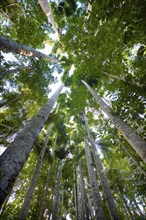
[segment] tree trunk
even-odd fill
[[[39,110],[37,114],[26,126],[17,136],[15,139],[1,156],[0,159],[0,208],[9,193],[12,188],[15,181],[22,167],[26,161],[29,154],[33,147],[33,144],[43,127],[49,116],[50,112],[51,112],[56,101],[63,87],[63,85],[61,85],[44,106]]]
[[[124,196],[123,193],[122,189],[119,187],[118,186],[120,194],[124,203],[126,208],[131,220],[134,220],[132,213],[130,209]]]
[[[78,210],[77,216],[77,220],[83,220],[82,217],[82,212],[81,209],[82,211],[81,204],[81,196],[80,183],[80,179],[78,173],[77,176],[77,212]]]
[[[30,66],[24,67],[26,66],[20,66],[22,67],[18,67],[14,69],[6,71],[1,72],[0,74],[0,78],[3,77],[14,74],[18,72],[22,72],[23,71],[32,69],[32,67]]]
[[[92,152],[95,162],[95,164],[99,174],[101,183],[106,200],[108,207],[111,219],[114,220],[119,220],[118,214],[115,206],[114,201],[110,188],[105,172],[101,161],[99,156],[93,139],[90,133],[88,126],[87,119],[85,119],[85,124],[88,135],[89,140],[91,145]]]
[[[24,201],[22,208],[19,215],[18,220],[25,220],[28,214],[29,208],[32,198],[36,185],[38,178],[39,174],[42,164],[46,149],[47,148],[48,140],[49,139],[53,124],[51,124],[46,135],[46,138],[45,143],[42,149],[38,160],[36,165],[35,170],[33,174],[33,176],[31,180],[31,182],[26,195]]]
[[[103,209],[102,211],[101,204],[101,200],[99,192],[99,189],[95,173],[93,166],[93,162],[91,156],[89,146],[87,140],[88,139],[84,139],[84,141],[86,157],[87,164],[89,177],[91,190],[91,194],[93,199],[93,202],[95,210],[95,219],[96,219],[104,220]]]
[[[45,190],[42,201],[40,210],[39,219],[39,220],[43,219],[44,212],[46,208],[46,201],[48,193],[50,180],[51,173],[52,175],[53,162],[51,162],[49,171],[47,176],[47,180],[45,188]],[[56,148],[57,135],[56,135],[54,144],[53,149],[52,156],[54,156],[55,146]]]
[[[81,161],[79,161],[79,165],[80,175],[81,189],[81,195],[82,199],[83,209],[81,209],[85,211],[83,211],[84,215],[84,220],[89,220],[89,210],[87,196],[86,192],[84,179],[83,176],[83,170]]]
[[[133,81],[128,81],[123,77],[119,77],[115,75],[110,74],[106,72],[103,72],[103,73],[111,78],[123,81],[129,84],[138,86],[139,87],[143,87],[143,85],[137,82]]]
[[[91,219],[94,219],[94,214],[92,204],[91,197],[89,193],[87,193],[88,202],[91,216]]]
[[[59,218],[58,214],[59,212],[59,207],[60,191],[60,183],[62,172],[62,161],[59,161],[58,168],[58,170],[57,175],[55,188],[54,193],[54,201],[52,213],[52,219],[54,220],[58,220]]]
[[[117,128],[127,141],[133,148],[142,159],[146,164],[146,142],[141,139],[137,134],[133,132],[133,130],[129,127],[118,117],[111,113],[111,108],[100,98],[98,94],[96,94],[94,90],[84,81],[82,79],[83,84],[88,88],[90,92],[96,100],[98,104],[99,104],[101,109],[111,120],[115,126]]]
[[[60,34],[59,34],[57,26],[54,20],[53,14],[50,6],[48,1],[46,0],[40,0],[38,1],[42,9],[48,20],[48,22],[52,24],[52,27],[55,33],[56,33],[57,39],[58,41],[60,38]]]
[[[10,52],[17,53],[24,56],[29,56],[42,58],[51,62],[58,62],[56,63],[60,62],[58,60],[51,57],[34,49],[27,46],[25,46],[12,40],[2,36],[0,36],[0,50],[2,50],[4,52],[8,53]]]

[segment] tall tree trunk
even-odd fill
[[[111,219],[114,220],[119,220],[118,214],[116,209],[115,204],[110,188],[105,172],[101,161],[99,156],[93,139],[90,133],[88,126],[87,119],[85,119],[85,124],[88,136],[91,146],[92,152],[95,162],[95,164],[99,174],[101,183],[106,200],[108,207]]]
[[[88,193],[87,192],[87,197],[90,211],[91,219],[94,219],[94,215],[92,203],[90,194]]]
[[[42,9],[48,20],[48,22],[52,24],[52,27],[55,33],[56,33],[57,39],[58,41],[60,38],[60,34],[59,34],[57,26],[55,22],[51,8],[48,1],[46,0],[40,0],[38,1]]]
[[[33,67],[29,66],[24,67],[26,66],[22,66],[18,67],[14,69],[6,71],[1,72],[0,74],[0,78],[6,76],[14,74],[18,72],[22,72],[23,71],[33,69],[31,68]]]
[[[122,81],[123,81],[132,85],[135,85],[139,87],[143,87],[143,85],[139,83],[132,80],[133,81],[128,81],[123,77],[119,77],[115,75],[110,74],[106,72],[103,72],[103,73],[111,78],[116,79]]]
[[[63,85],[61,85],[44,106],[39,110],[37,114],[26,126],[17,136],[15,139],[1,156],[0,159],[0,208],[9,193],[12,188],[15,181],[22,167],[26,161],[29,154],[33,147],[33,144],[43,127],[49,116],[50,112],[51,112],[56,101],[63,87]]]
[[[52,213],[52,219],[54,220],[58,220],[59,218],[58,213],[59,215],[59,207],[60,191],[60,184],[62,172],[62,161],[59,161],[58,168],[57,176],[56,181],[56,183],[54,193],[54,201]]]
[[[87,196],[86,192],[84,179],[83,176],[83,169],[81,161],[79,161],[80,178],[81,186],[81,194],[83,207],[82,211],[84,214],[84,220],[89,220],[89,210]]]
[[[120,194],[124,203],[128,213],[131,220],[135,220],[134,219],[133,215],[129,207],[125,198],[123,194],[123,192],[120,186],[119,188],[118,186]]]
[[[39,219],[39,220],[43,219],[44,212],[46,207],[46,201],[49,188],[50,178],[52,171],[52,163],[51,161],[49,171],[47,177],[47,181],[45,186],[45,190],[41,204],[40,212]]]
[[[58,60],[51,57],[43,53],[41,53],[41,52],[27,46],[25,46],[12,40],[2,36],[0,36],[0,50],[2,50],[4,52],[8,53],[10,52],[17,53],[24,56],[29,56],[42,58],[52,62],[58,62],[56,63],[60,62]]]
[[[87,165],[88,169],[89,178],[90,182],[91,192],[93,200],[94,207],[95,211],[95,219],[99,219],[102,220],[104,219],[103,211],[101,207],[101,200],[99,192],[99,189],[95,173],[93,166],[93,162],[91,156],[89,146],[86,138],[85,137],[84,141],[86,156]]]
[[[45,143],[42,149],[38,160],[34,171],[33,176],[31,180],[30,185],[28,189],[27,193],[25,197],[23,205],[19,215],[18,220],[25,220],[28,214],[29,208],[32,198],[36,185],[38,178],[39,174],[42,164],[44,157],[48,142],[48,138],[49,139],[53,124],[51,124],[46,135],[46,138]]]
[[[46,201],[48,193],[49,187],[50,179],[52,172],[53,165],[52,167],[53,163],[53,160],[50,164],[49,173],[48,171],[46,186],[45,185],[45,190],[42,201],[40,210],[39,219],[39,220],[43,219],[44,212],[46,208]],[[54,144],[53,149],[52,156],[54,156],[55,146],[56,148],[57,135],[56,135]]]
[[[78,173],[77,176],[77,212],[78,210],[77,216],[77,220],[83,220],[82,217],[82,212],[81,209],[82,211],[81,204],[81,196],[80,183],[80,179]]]
[[[88,88],[90,92],[93,96],[97,102],[100,106],[101,110],[105,113],[124,137],[127,141],[133,148],[142,159],[146,164],[146,142],[141,139],[137,134],[133,132],[133,130],[129,127],[118,117],[111,113],[111,109],[99,96],[86,82],[82,80],[83,84]]]

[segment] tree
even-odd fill
[[[27,159],[28,156],[33,146],[33,144],[35,140],[40,132],[49,116],[50,112],[51,112],[56,101],[63,87],[63,85],[61,85],[52,96],[44,106],[39,110],[37,114],[28,124],[17,136],[14,141],[4,153],[2,154],[0,164],[0,168],[1,174],[0,179],[1,177],[0,189],[1,201],[0,205],[2,205],[5,199],[9,193],[23,165]]]
[[[53,29],[57,36],[58,41],[60,37],[60,35],[58,29],[54,20],[54,19],[51,8],[47,0],[39,0],[39,3],[48,20],[49,23],[51,23]]]
[[[102,210],[100,194],[99,193],[99,189],[98,184],[96,178],[96,177],[93,166],[93,161],[92,161],[89,147],[86,137],[84,141],[85,147],[86,157],[88,169],[90,184],[91,188],[91,192],[93,200],[95,211],[95,218],[98,219],[102,219],[100,220],[104,219],[103,210]]]
[[[44,157],[48,142],[49,137],[51,133],[52,127],[53,125],[51,124],[48,130],[46,135],[46,139],[43,147],[42,148],[42,149],[37,162],[33,175],[32,179],[31,180],[30,185],[26,194],[22,208],[19,215],[18,219],[23,220],[23,219],[25,220],[28,214],[29,208],[33,194],[34,191],[36,186],[36,181],[37,183],[39,173],[41,168]]]
[[[143,160],[145,163],[146,161],[146,145],[145,141],[142,140],[137,134],[133,132],[131,128],[126,125],[120,118],[114,115],[114,113],[111,113],[111,110],[109,106],[100,98],[98,94],[96,94],[92,88],[84,81],[82,79],[82,81],[84,84],[89,90],[100,106],[101,110],[107,115],[116,127],[121,133],[128,142],[134,149],[137,153]]]
[[[2,36],[0,36],[0,50],[4,51],[5,52],[11,52],[20,54],[24,56],[29,56],[40,57],[49,61],[54,62],[58,62],[58,60],[49,56],[38,51],[32,48],[25,46],[14,41]]]
[[[57,220],[58,220],[59,216],[58,217],[59,211],[59,207],[60,191],[60,185],[62,170],[62,161],[58,161],[58,167],[56,179],[55,183],[56,181],[54,192],[53,208],[52,213],[52,219]]]
[[[90,141],[92,152],[94,158],[95,164],[99,174],[101,183],[102,185],[103,190],[106,200],[110,215],[111,219],[116,219],[118,220],[119,218],[115,205],[115,204],[110,188],[105,172],[101,161],[99,155],[98,155],[96,147],[94,142],[93,137],[92,137],[88,127],[87,119],[85,117],[85,125],[88,136],[89,141]]]

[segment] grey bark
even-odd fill
[[[0,206],[1,206],[12,188],[15,181],[22,167],[26,161],[29,154],[33,147],[33,144],[37,137],[41,131],[50,114],[57,99],[63,87],[63,85],[62,84],[46,103],[38,112],[37,114],[26,126],[17,136],[15,139],[1,156],[0,159]]]
[[[77,220],[82,220],[82,214],[81,209],[82,211],[81,204],[81,196],[80,183],[80,179],[78,173],[77,175],[77,213],[78,211],[77,216]]]
[[[22,67],[18,67],[14,69],[6,71],[1,72],[0,74],[0,78],[6,76],[14,74],[18,72],[20,72],[31,69],[33,68],[30,66],[24,67],[26,66],[20,66]]]
[[[91,148],[95,163],[97,170],[99,174],[100,179],[102,187],[105,197],[109,211],[111,219],[114,220],[119,220],[119,219],[115,204],[110,188],[105,172],[101,161],[99,156],[93,139],[90,133],[88,126],[87,119],[85,119],[85,124],[88,136],[91,146]]]
[[[12,40],[2,36],[0,36],[0,50],[2,50],[2,51],[7,53],[11,52],[19,54],[25,56],[29,56],[42,58],[49,61],[54,62],[59,62],[58,60],[51,57],[41,52],[27,46],[25,46]]]
[[[124,203],[128,213],[131,220],[135,220],[134,219],[133,215],[130,209],[124,196],[123,193],[122,189],[119,187],[118,186],[120,194]]]
[[[45,187],[45,191],[43,197],[43,199],[41,205],[40,213],[39,220],[43,219],[44,212],[46,207],[46,201],[49,188],[50,178],[52,171],[52,163],[50,163],[50,167],[47,177],[47,181]]]
[[[87,197],[90,211],[91,217],[91,219],[94,219],[94,214],[93,210],[92,205],[91,197],[89,193],[87,193]]]
[[[83,176],[83,169],[81,161],[79,161],[80,176],[81,188],[81,194],[83,207],[84,219],[85,220],[89,220],[89,210],[87,196],[86,192],[84,179]]]
[[[29,187],[25,197],[23,205],[19,215],[18,220],[25,220],[28,214],[29,208],[35,189],[39,174],[43,161],[44,157],[48,142],[52,129],[53,124],[51,124],[48,130],[46,135],[46,139],[43,147],[39,156],[39,158],[36,165]]]
[[[50,164],[50,166],[49,171],[47,176],[47,180],[45,188],[45,190],[42,201],[40,210],[39,219],[39,220],[43,219],[44,212],[46,208],[46,201],[49,188],[50,179],[52,172],[53,165],[52,167],[53,163],[52,161]],[[52,157],[54,155],[55,147],[56,147],[57,135],[56,135],[54,144],[53,149]]]
[[[86,82],[82,80],[83,84],[86,86],[97,102],[100,106],[101,110],[106,114],[115,126],[120,132],[127,141],[133,148],[142,159],[146,164],[146,142],[141,139],[131,128],[127,126],[125,122],[123,122],[120,118],[116,116],[112,113],[111,114],[111,109],[100,97]]]
[[[132,85],[135,85],[139,87],[142,87],[145,86],[139,83],[134,81],[128,81],[123,77],[119,77],[115,75],[110,74],[106,72],[103,72],[103,73],[111,78],[115,79],[126,82]]]
[[[61,39],[60,38],[60,34],[59,34],[57,26],[55,22],[51,8],[48,1],[46,0],[40,0],[38,1],[42,9],[48,20],[48,22],[52,24],[52,27],[57,36],[57,40]]]
[[[54,193],[54,201],[52,213],[52,219],[54,220],[58,220],[59,218],[58,213],[59,215],[59,207],[60,191],[60,184],[62,172],[62,162],[60,161],[59,160],[58,169],[57,175],[56,182]]]
[[[99,192],[99,189],[95,173],[93,166],[93,162],[92,160],[90,151],[88,143],[86,138],[85,137],[84,141],[86,156],[87,165],[88,169],[89,179],[90,181],[91,193],[93,200],[93,202],[95,210],[95,219],[97,219],[104,220],[104,216],[103,211],[101,205],[101,200]]]

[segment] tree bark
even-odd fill
[[[101,161],[99,156],[93,139],[90,133],[88,126],[87,119],[85,119],[85,124],[88,136],[91,146],[91,148],[95,163],[97,170],[99,174],[101,183],[105,197],[109,211],[111,219],[114,220],[119,220],[118,214],[116,209],[115,204],[110,188],[105,172]]]
[[[85,211],[83,211],[84,215],[84,220],[89,220],[89,210],[87,196],[86,192],[84,179],[83,176],[83,169],[81,161],[79,161],[80,176],[81,188],[81,195],[82,199],[83,209],[81,209]]]
[[[59,160],[58,169],[57,175],[55,188],[54,193],[54,201],[52,213],[52,219],[54,220],[58,220],[59,218],[58,214],[59,212],[59,207],[60,191],[60,183],[62,172],[62,162],[60,161]]]
[[[130,209],[124,196],[123,193],[122,189],[119,187],[118,186],[120,194],[124,203],[128,213],[131,220],[134,220],[133,215]]]
[[[78,210],[77,216],[77,220],[83,220],[82,213],[82,212],[81,209],[82,211],[81,205],[81,201],[82,203],[81,198],[81,194],[80,183],[80,179],[78,173],[77,175],[77,212]]]
[[[94,219],[94,214],[92,204],[91,197],[89,193],[87,193],[87,197],[90,211],[91,219]]]
[[[40,210],[39,219],[39,220],[43,219],[44,212],[46,208],[46,201],[49,188],[50,179],[51,173],[52,175],[52,171],[53,165],[52,167],[53,163],[53,160],[50,165],[50,168],[47,176],[47,180],[45,188],[45,190],[42,201]],[[56,135],[54,144],[53,149],[52,156],[54,156],[55,146],[56,148],[57,135]]]
[[[19,215],[18,220],[25,220],[28,214],[29,208],[32,198],[36,185],[38,178],[39,174],[43,161],[44,157],[48,142],[48,138],[49,139],[53,124],[51,124],[46,135],[46,139],[44,145],[42,149],[38,160],[34,171],[33,176],[31,180],[30,185],[28,189],[27,193],[25,197],[23,205]]]
[[[49,116],[50,112],[51,112],[56,101],[63,87],[63,84],[62,84],[43,107],[39,110],[37,114],[26,126],[17,136],[15,139],[1,156],[0,159],[0,206],[1,206],[12,188],[15,181],[22,167],[26,161],[29,154],[33,147],[33,144],[43,127]]]
[[[86,82],[82,80],[83,84],[86,86],[97,102],[100,106],[101,109],[109,118],[127,141],[133,148],[146,164],[146,142],[141,139],[136,133],[134,133],[132,129],[125,124],[120,118],[116,116],[112,113],[111,114],[111,109],[99,96]]]
[[[101,204],[101,200],[99,192],[99,189],[95,173],[93,166],[93,162],[91,156],[89,147],[86,137],[84,140],[84,144],[85,148],[86,158],[88,170],[89,177],[91,190],[91,194],[93,199],[93,201],[95,212],[95,219],[97,219],[104,220],[103,209],[102,211]]]
[[[40,0],[38,1],[43,11],[47,18],[49,23],[51,23],[53,29],[56,34],[57,38],[58,41],[60,38],[60,34],[59,34],[57,26],[55,22],[51,8],[48,1],[46,0]]]
[[[25,46],[12,40],[2,36],[0,36],[0,50],[2,50],[2,51],[7,53],[11,52],[19,54],[25,56],[29,56],[42,58],[51,62],[57,62],[58,64],[59,60],[53,58],[43,53],[41,53],[41,52],[27,46]]]

